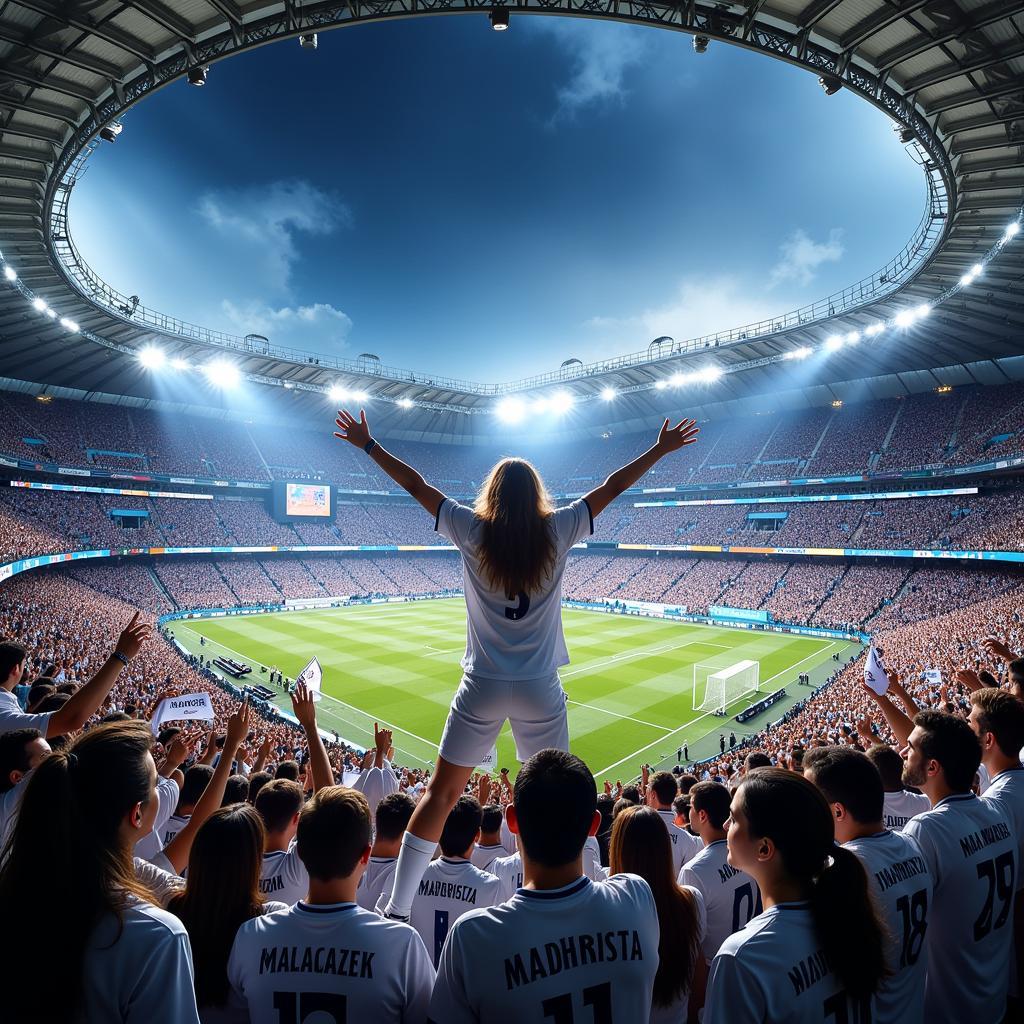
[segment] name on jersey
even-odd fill
[[[292,973],[308,973],[373,979],[372,963],[375,953],[360,950],[330,947],[313,947],[281,946],[261,949],[259,974]]]
[[[822,949],[795,964],[787,973],[793,987],[795,996],[799,996],[818,981],[831,973],[831,967],[826,954]]]
[[[960,844],[964,857],[970,857],[990,845],[1004,840],[1011,839],[1011,834],[1007,825],[1003,822],[998,822],[960,838]]]
[[[740,873],[740,870],[733,867],[726,862],[719,867],[718,872],[720,879],[720,883],[725,884],[731,878]]]
[[[885,815],[884,819],[884,823],[887,829],[901,831],[910,819],[910,816],[890,815]]]
[[[437,880],[422,880],[418,890],[418,895],[423,896],[445,898],[475,904],[477,897],[477,889],[473,886]]]
[[[282,875],[274,875],[260,880],[259,885],[261,893],[266,894],[280,891],[285,888]]]
[[[517,953],[505,960],[505,976],[508,990],[556,975],[564,971],[591,964],[620,962],[641,961],[645,959],[637,930],[620,930],[567,936],[539,947],[532,947],[527,954]]]
[[[925,874],[928,870],[922,857],[916,856],[908,859],[890,864],[874,873],[875,880],[883,892],[895,884],[918,875]]]

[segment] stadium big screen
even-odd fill
[[[270,514],[275,521],[282,523],[298,521],[330,519],[333,514],[331,486],[324,483],[306,483],[282,481],[276,481],[271,485],[270,502]]]

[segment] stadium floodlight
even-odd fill
[[[723,375],[724,371],[719,366],[708,366],[698,371],[693,375],[695,379],[703,383],[713,383],[719,380]]]
[[[190,85],[198,87],[204,86],[207,80],[208,66],[197,66],[190,69],[187,74],[187,80]]]
[[[970,274],[975,278],[979,276],[983,273],[983,266],[980,264],[976,264],[971,267]]]
[[[364,391],[358,390],[351,393],[352,400],[357,403],[366,403],[369,399],[369,394]]]
[[[675,373],[670,377],[669,382],[673,387],[677,387],[682,386],[687,383],[689,379],[689,375],[681,373]]]
[[[707,35],[697,34],[693,38],[692,43],[695,53],[700,54],[705,54],[710,43],[710,39]]]
[[[179,356],[172,359],[171,364],[170,364],[173,369],[181,372],[186,371],[191,369],[191,364],[184,358]]]
[[[546,412],[551,405],[551,400],[547,397],[542,395],[537,397],[531,402],[530,406],[531,412],[538,414]]]
[[[908,127],[903,127],[899,132],[899,137],[901,144],[908,144],[914,141],[916,137],[914,130]]]
[[[1004,241],[1008,241],[1017,235],[1020,229],[1020,226],[1019,222],[1015,221],[1009,224],[1005,230],[1003,237]]]
[[[902,328],[910,327],[914,320],[914,313],[910,310],[904,310],[897,314],[894,320],[895,326]]]
[[[405,409],[409,409],[413,407],[414,403],[411,399],[403,397],[399,399],[397,403],[401,408]]]
[[[844,338],[846,344],[855,345],[860,341],[861,337],[860,333],[857,331],[850,331]]]
[[[203,366],[203,373],[212,385],[227,390],[238,386],[241,378],[240,371],[236,365],[224,359],[216,359]]]
[[[45,300],[38,296],[32,299],[32,307],[38,312],[42,313],[46,311],[47,307]]]
[[[153,370],[159,369],[163,367],[166,361],[166,353],[161,349],[155,346],[147,346],[138,351],[138,357],[139,361],[145,368]]]
[[[831,335],[826,339],[824,347],[826,351],[831,352],[837,351],[843,347],[844,343],[844,339],[838,335]]]
[[[349,396],[347,391],[341,384],[334,384],[329,387],[327,391],[328,398],[333,402],[340,402],[345,400]]]
[[[504,422],[511,424],[517,423],[522,420],[526,411],[525,406],[522,400],[513,396],[508,396],[499,401],[495,408],[496,415]]]
[[[508,10],[503,8],[497,8],[489,12],[489,18],[491,26],[494,31],[504,31],[508,29],[510,20]]]
[[[305,33],[299,36],[300,47],[304,49],[316,50],[318,45],[318,38],[317,33]]]
[[[966,287],[970,285],[974,282],[975,278],[974,274],[972,272],[968,272],[961,277],[959,283],[961,287]]]
[[[827,96],[833,95],[842,89],[843,85],[842,81],[837,77],[830,75],[823,75],[818,78],[819,84]]]
[[[78,333],[80,329],[78,324],[74,321],[66,317],[62,317],[60,320],[60,324],[63,328],[71,333]]]
[[[602,389],[600,396],[604,401],[612,401],[617,397],[617,393],[615,389],[609,386]]]
[[[655,382],[654,386],[656,390],[664,390],[669,387],[669,382],[665,380],[659,380]]]
[[[45,310],[45,314],[51,319],[57,319],[57,313],[52,308],[48,307]]]
[[[884,323],[875,323],[866,328],[864,334],[870,338],[882,333],[885,329]]]
[[[4,275],[7,281],[12,282],[16,281],[18,276],[15,270],[10,266],[8,265],[4,267]]]
[[[813,350],[808,346],[805,345],[788,351],[783,354],[783,358],[789,360],[801,360],[810,356]]]
[[[113,143],[123,130],[123,124],[118,121],[113,121],[108,124],[103,126],[98,133],[100,138],[108,142]]]
[[[928,317],[932,311],[932,307],[928,304],[924,303],[915,308],[914,313],[915,319],[922,319]]]
[[[550,402],[550,406],[553,412],[557,414],[563,414],[571,410],[575,403],[575,398],[571,392],[564,390],[560,390],[551,396]]]

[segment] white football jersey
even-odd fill
[[[1024,889],[1024,767],[1018,766],[1003,771],[992,779],[984,794],[983,799],[999,807],[1009,820],[1015,832],[1017,840],[1017,891]]]
[[[446,497],[438,508],[435,530],[454,543],[462,555],[465,599],[467,610],[467,647],[460,664],[466,673],[477,676],[510,680],[529,679],[551,676],[559,667],[569,662],[561,622],[561,593],[566,557],[573,544],[593,532],[592,514],[584,498],[553,512],[550,520],[555,537],[555,559],[550,577],[541,591],[529,595],[522,593],[513,597],[492,590],[481,575],[477,555],[481,526],[472,509]]]
[[[683,865],[695,857],[702,847],[700,840],[690,834],[688,830],[677,826],[674,821],[674,813],[670,810],[658,810],[658,813],[665,822],[672,844],[674,873],[678,875]]]
[[[360,779],[361,784],[360,789],[366,798],[369,805],[371,817],[375,814],[377,806],[387,796],[399,790],[400,786],[398,779],[385,761],[385,767],[374,767],[361,774]]]
[[[931,805],[927,797],[922,794],[918,794],[904,790],[884,793],[883,822],[888,830],[902,830],[908,821],[913,817],[930,809]]]
[[[600,863],[600,848],[596,837],[588,835],[583,848],[583,869],[584,875],[594,881],[602,881],[607,877]]]
[[[166,847],[188,823],[190,819],[190,815],[183,815],[172,814],[168,819],[162,831],[162,847]]]
[[[682,997],[678,998],[667,1006],[652,1006],[648,1020],[648,1024],[687,1024],[690,993],[689,988]],[[690,886],[686,886],[687,890],[693,895],[697,914],[697,928],[699,944],[703,948],[707,930],[707,918],[704,900],[700,891]]]
[[[260,890],[266,898],[292,905],[307,896],[309,883],[308,874],[299,857],[297,847],[293,839],[288,851],[275,851],[264,853],[261,870]]]
[[[503,817],[500,832],[502,845],[507,853],[511,855],[517,852],[518,848],[516,836],[512,833],[507,824],[507,822]]]
[[[926,936],[928,967],[925,994],[925,1019],[929,1021],[1001,1020],[1005,1009],[1013,934],[1013,905],[1017,873],[1017,839],[1006,811],[992,802],[967,793],[944,798],[930,810],[908,821],[904,831],[920,849],[932,875],[934,895]]]
[[[503,886],[498,878],[475,867],[469,860],[441,857],[429,864],[421,880],[412,904],[409,923],[420,935],[434,964],[438,963],[446,937],[458,919],[473,909],[490,907],[501,902]]]
[[[152,830],[135,844],[134,855],[148,861],[163,849],[162,831],[176,808],[180,794],[178,784],[172,779],[160,776],[157,780],[156,791],[158,806]]]
[[[471,863],[476,867],[482,871],[489,871],[492,863],[498,858],[506,855],[505,847],[500,843],[492,845],[483,845],[475,844],[470,859]]]
[[[357,905],[366,910],[374,911],[380,897],[384,892],[390,894],[398,858],[371,857],[357,887],[356,899]]]
[[[502,890],[500,902],[504,902],[510,899],[523,884],[523,868],[521,856],[518,852],[506,857],[498,858],[492,863],[490,872],[500,879]]]
[[[520,890],[506,903],[466,914],[453,927],[444,946],[430,1006],[430,1021],[436,1024],[524,1024],[535,1021],[644,1022],[650,1010],[654,978],[658,967],[659,926],[653,896],[645,880],[627,873],[596,884],[584,876],[559,890]]]
[[[750,876],[727,863],[727,841],[723,839],[711,843],[683,867],[678,876],[678,883],[696,889],[702,896],[707,918],[707,925],[702,946],[705,959],[710,963],[727,937],[746,925],[751,919],[762,911],[760,891],[757,884]]]
[[[871,888],[883,913],[892,940],[886,958],[891,974],[883,980],[873,1002],[872,1024],[920,1024],[923,1020],[927,954],[926,938],[932,901],[932,880],[927,864],[914,842],[901,832],[884,831],[875,835],[851,840],[844,845],[856,854],[865,868]]]
[[[435,972],[418,934],[406,924],[387,920],[350,903],[311,906],[301,902],[284,911],[251,919],[237,931],[226,971],[236,1000],[247,1007],[251,1024],[336,1024],[370,1020],[384,1024],[424,1024]]]
[[[726,938],[711,965],[702,1024],[870,1024],[870,1005],[858,1005],[848,997],[830,964],[817,936],[809,903],[789,903],[775,905],[754,918],[739,931]]]

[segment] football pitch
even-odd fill
[[[323,667],[323,699],[317,708],[319,725],[358,746],[372,744],[374,720],[393,729],[397,762],[432,766],[449,705],[462,673],[458,664],[465,644],[465,603],[456,598],[210,619],[176,620],[168,625],[187,649],[210,657],[224,652],[253,666],[248,683],[267,683],[261,667],[275,667],[293,679],[314,654]],[[799,672],[810,671],[851,647],[844,641],[727,628],[565,608],[562,620],[572,663],[559,672],[567,694],[571,749],[589,764],[598,779],[634,775],[641,762],[674,761],[677,748],[735,725],[734,721],[693,710],[694,665],[725,666],[748,659],[760,662],[760,694],[794,683]],[[498,765],[516,771],[514,744],[507,723],[498,741]],[[756,693],[730,708],[733,715],[761,695]],[[757,721],[756,728],[779,713],[775,708]],[[291,708],[284,693],[276,703]],[[209,640],[200,648],[199,633]]]

